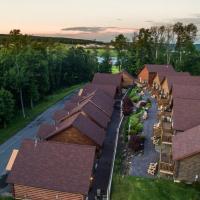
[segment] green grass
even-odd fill
[[[7,128],[1,129],[0,130],[0,145],[11,137],[17,132],[23,128],[35,118],[40,114],[53,105],[57,102],[62,99],[66,96],[82,86],[82,84],[78,84],[80,85],[75,85],[68,88],[67,88],[60,90],[53,94],[46,97],[45,100],[44,100],[39,103],[32,109],[27,109],[26,112],[26,118],[22,118],[24,117],[20,114],[22,113],[16,113],[15,116],[12,121],[8,126]]]
[[[106,50],[107,49],[96,49],[97,53],[97,55],[101,57]],[[110,56],[113,57],[117,57],[117,51],[113,49],[112,49],[108,52],[110,52]],[[95,50],[93,49],[88,49],[90,48],[86,49],[87,50],[91,51],[91,52]]]
[[[0,200],[15,200],[11,197],[0,197]]]
[[[200,186],[188,185],[181,183],[174,183],[174,182],[162,179],[151,179],[135,177],[128,176],[123,178],[120,176],[115,175],[113,179],[112,190],[112,200],[199,200],[200,198]]]
[[[119,69],[119,67],[117,66],[112,66],[112,74],[116,74],[120,72]]]

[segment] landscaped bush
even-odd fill
[[[135,89],[132,89],[129,95],[128,95],[132,101],[136,103],[141,100],[141,96],[138,95],[139,91],[138,88],[133,88]]]
[[[135,135],[131,136],[129,143],[129,148],[130,148],[135,152],[140,151],[144,149],[144,144],[145,138],[142,136],[138,136]]]
[[[135,103],[139,102],[141,99],[141,97],[136,95],[136,96],[131,97],[131,100]]]
[[[142,123],[138,123],[135,127],[135,132],[138,133],[142,132],[143,128],[143,124]]]
[[[126,116],[131,114],[133,110],[133,104],[130,98],[128,97],[126,97],[123,101],[123,114]]]
[[[142,111],[141,111],[138,113],[134,114],[129,117],[128,121],[127,130],[126,128],[127,132],[127,135],[133,135],[138,134],[143,130],[143,126],[141,122],[140,123],[141,114],[142,116]]]

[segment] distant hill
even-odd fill
[[[91,40],[77,39],[70,38],[58,37],[52,37],[36,36],[30,36],[32,40],[40,42],[55,42],[67,44],[83,44],[81,45],[90,44],[97,44],[101,45],[102,43],[102,45],[105,43],[98,41]],[[1,42],[5,41],[8,37],[10,35],[6,34],[0,34],[0,42]]]

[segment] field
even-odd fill
[[[118,66],[112,66],[112,74],[114,74],[119,73],[119,69]]]
[[[97,53],[97,54],[100,58],[106,50],[107,49],[96,49]],[[110,52],[110,56],[113,57],[117,57],[117,53],[116,50],[111,49],[109,52]],[[94,49],[88,49],[86,50],[94,51]]]
[[[126,177],[122,178],[121,176],[115,176],[113,180],[112,189],[112,200],[199,200],[200,198],[200,186],[195,185],[197,186],[186,185],[182,183],[175,183],[171,181],[160,179],[151,179],[135,177]]]
[[[31,109],[26,110],[26,113],[27,117],[25,118],[24,119],[20,113],[16,113],[15,117],[14,118],[7,128],[3,129],[0,129],[0,144],[1,144],[11,137],[18,131],[22,129],[24,127],[40,114],[60,100],[75,90],[81,87],[81,85],[77,85],[64,89],[60,90],[53,94],[46,97],[45,100],[42,101],[38,104],[31,110]]]

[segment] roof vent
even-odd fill
[[[37,147],[38,141],[36,138],[34,142],[34,147]]]
[[[83,89],[80,89],[78,95],[79,96],[81,96],[83,92]]]

